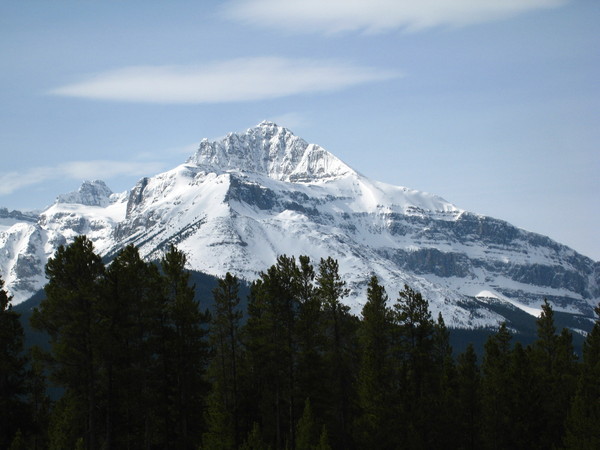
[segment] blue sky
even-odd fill
[[[378,180],[438,194],[462,208],[505,220],[525,229],[544,234],[600,261],[600,24],[600,3],[596,0],[282,0],[190,1],[9,1],[0,2],[0,205],[13,209],[40,209],[50,204],[58,194],[75,190],[84,179],[103,179],[116,193],[130,188],[141,177],[172,168],[186,160],[202,138],[217,138],[231,131],[242,131],[267,118],[326,148],[361,173]]]

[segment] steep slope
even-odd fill
[[[87,183],[78,192],[61,197],[32,224],[17,223],[0,233],[0,269],[13,292],[30,292],[32,287],[42,286],[41,267],[56,246],[84,233],[92,238],[99,252],[109,258],[129,242],[138,246],[145,258],[156,259],[172,242],[188,254],[191,268],[217,276],[229,271],[250,281],[275,261],[278,254],[308,255],[316,262],[327,255],[337,259],[353,293],[347,300],[357,314],[364,299],[367,279],[373,273],[379,276],[393,298],[405,283],[422,292],[429,299],[434,313],[442,312],[449,325],[467,328],[494,325],[503,318],[498,305],[534,314],[545,296],[558,310],[590,316],[600,297],[600,265],[541,235],[527,232],[500,220],[469,213],[436,196],[367,179],[322,148],[307,142],[271,122],[264,122],[242,134],[232,133],[218,141],[203,140],[195,154],[184,164],[161,174],[140,180],[129,193],[115,195],[101,182]],[[39,269],[18,276],[16,268],[28,265]],[[3,258],[7,250],[13,258]]]
[[[45,283],[44,267],[48,259],[60,245],[68,243],[78,234],[85,234],[95,241],[97,248],[113,246],[113,230],[117,223],[125,217],[126,194],[113,194],[102,181],[85,181],[78,191],[59,196],[54,204],[38,215],[23,215],[13,211],[14,218],[9,222],[0,220],[0,274],[6,282],[7,287],[13,296],[13,303],[18,304],[35,294]]]

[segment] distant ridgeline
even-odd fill
[[[26,213],[19,211],[14,210],[10,211],[6,208],[0,206],[0,219],[13,219],[18,221],[33,222],[37,222],[38,216],[34,213]]]
[[[79,236],[48,260],[45,293],[11,310],[6,291],[0,286],[0,329],[14,332],[1,334],[1,379],[11,379],[0,398],[0,448],[138,448],[225,449],[480,448],[600,448],[600,304],[579,358],[574,350],[573,334],[559,325],[562,319],[546,301],[540,306],[541,314],[535,320],[517,308],[501,312],[511,322],[461,335],[460,340],[475,336],[485,340],[478,353],[471,344],[452,349],[452,335],[458,331],[447,329],[442,314],[433,318],[426,298],[407,285],[392,299],[374,274],[366,282],[366,298],[358,317],[342,302],[349,292],[337,260],[329,257],[313,262],[306,256],[281,256],[247,287],[229,273],[218,279],[187,271],[185,254],[172,245],[154,262],[145,262],[132,244],[124,248],[106,265],[85,236]],[[23,334],[17,310],[30,317],[31,325],[50,339],[45,351],[38,348],[23,358]],[[50,403],[44,392],[48,382],[60,388],[61,397]],[[527,345],[517,339],[517,333],[526,337]]]

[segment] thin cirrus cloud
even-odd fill
[[[0,195],[7,195],[24,188],[49,181],[68,178],[76,180],[95,179],[103,179],[107,180],[121,175],[136,176],[141,176],[160,171],[164,168],[162,163],[154,162],[136,162],[100,160],[92,161],[73,161],[55,166],[39,167],[31,168],[23,172],[11,172],[0,175]]]
[[[321,32],[329,34],[353,31],[363,31],[367,33],[379,33],[399,29],[410,31],[417,31],[438,26],[457,27],[503,19],[538,9],[546,9],[562,6],[571,0],[384,0],[231,0],[222,8],[223,15],[231,19],[259,26],[264,26],[300,32]]]
[[[318,93],[334,91],[365,83],[387,80],[400,75],[393,72],[341,62],[303,59],[291,59],[271,57],[258,57],[256,58],[243,58],[195,66],[137,66],[123,68],[98,74],[86,80],[52,90],[50,94],[100,100],[154,103],[208,103],[241,102],[271,99],[306,93]]]

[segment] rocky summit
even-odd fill
[[[507,318],[503,311],[517,311],[536,316],[545,297],[557,311],[590,318],[600,298],[600,264],[542,235],[519,229],[504,221],[467,212],[438,196],[367,179],[320,146],[308,142],[272,122],[263,122],[243,133],[232,133],[217,141],[202,140],[197,151],[184,164],[152,177],[143,178],[127,192],[115,194],[101,181],[85,182],[77,192],[60,195],[54,204],[38,215],[0,210],[0,273],[17,304],[25,300],[45,285],[44,266],[59,245],[69,243],[76,235],[84,234],[93,240],[97,252],[109,259],[125,245],[135,244],[145,258],[157,260],[170,243],[187,252],[190,269],[221,277],[228,271],[245,280],[253,280],[281,255],[308,255],[316,263],[327,255],[337,259],[351,294],[344,300],[357,314],[365,300],[367,278],[376,273],[392,299],[405,283],[428,298],[434,317],[441,311],[447,324],[459,328],[489,327]]]

